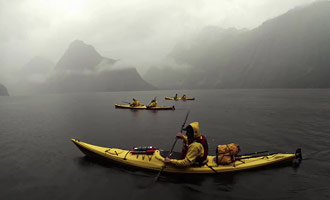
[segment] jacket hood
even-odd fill
[[[200,129],[199,122],[193,122],[188,125],[191,126],[193,130],[194,139],[195,138],[200,137],[201,136],[200,131]]]

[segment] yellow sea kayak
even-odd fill
[[[242,156],[240,160],[238,160],[231,164],[227,165],[217,165],[215,161],[215,156],[208,156],[208,164],[201,167],[177,168],[169,165],[165,166],[164,172],[172,173],[189,174],[205,174],[218,173],[240,171],[275,164],[286,162],[292,162],[295,158],[296,155],[291,153],[274,153],[274,154],[258,156],[255,157],[251,156]],[[89,144],[72,138],[72,141],[82,152],[88,156],[96,157],[100,157],[119,163],[140,168],[157,171],[161,170],[164,164],[164,158],[159,150],[155,150],[152,154],[133,154],[131,150],[125,150],[117,148],[103,147],[98,146]]]
[[[149,107],[144,105],[138,106],[132,106],[125,104],[115,104],[115,108],[130,109],[137,109],[152,110],[175,110],[175,107],[173,106],[165,106]]]
[[[189,98],[185,99],[179,98],[170,97],[166,96],[165,99],[166,100],[176,100],[174,101],[180,100],[184,100],[182,101],[189,100],[195,100],[195,98]]]

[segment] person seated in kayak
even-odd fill
[[[155,97],[148,106],[149,107],[157,107],[158,103]]]
[[[188,99],[187,98],[186,94],[184,94],[181,99],[184,100]]]
[[[178,99],[178,94],[176,92],[176,95],[174,97],[175,100]]]
[[[131,107],[140,106],[141,106],[140,102],[135,98],[133,98],[133,100],[130,104]]]
[[[205,137],[206,136],[204,136],[200,134],[200,129],[199,124],[198,122],[194,122],[190,124],[183,130],[186,130],[186,135],[185,137],[182,133],[178,133],[176,137],[183,140],[182,159],[180,160],[175,159],[171,159],[167,157],[165,159],[165,163],[170,164],[176,167],[183,167],[196,166],[202,166],[207,163],[208,147],[207,141]]]

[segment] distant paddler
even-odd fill
[[[180,98],[183,100],[187,100],[187,98],[186,94],[182,94],[184,95]]]
[[[148,106],[148,108],[155,107],[157,107],[158,103],[156,99],[158,97],[155,97]]]
[[[140,102],[135,98],[133,98],[133,100],[129,105],[132,107],[141,106]]]

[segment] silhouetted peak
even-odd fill
[[[70,43],[69,48],[69,50],[82,49],[80,48],[91,50],[89,51],[93,51],[97,53],[97,52],[93,46],[88,44],[87,44],[81,40],[74,40],[74,41]]]
[[[9,94],[6,87],[0,83],[0,96],[9,96]]]
[[[82,40],[76,40],[71,43],[66,51],[62,57],[59,61],[56,66],[57,69],[66,70],[73,70],[78,71],[89,70],[93,71],[95,68],[95,66],[99,64],[103,58],[95,49],[92,45],[85,44]]]

